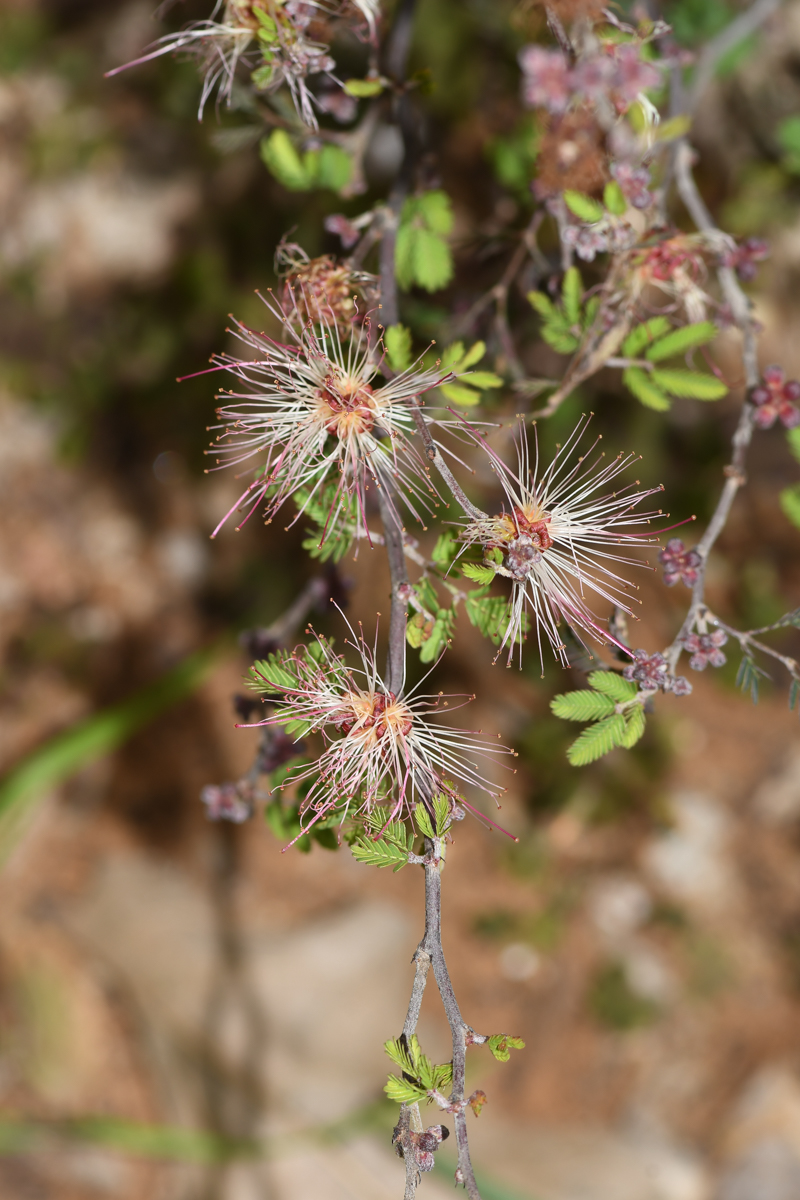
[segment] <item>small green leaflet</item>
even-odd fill
[[[800,680],[793,678],[790,688],[789,697],[789,710],[794,711],[796,705],[798,708],[798,713],[800,713],[800,704],[798,704],[798,700],[800,700]]]
[[[613,215],[622,215],[627,211],[628,203],[618,182],[614,180],[606,184],[604,189],[603,198],[605,206]]]
[[[302,542],[304,549],[314,558],[324,562],[331,560],[338,563],[352,545],[353,538],[358,522],[357,505],[354,497],[350,495],[335,481],[328,481],[312,499],[308,490],[298,488],[294,498],[297,506],[303,510],[303,514],[317,525],[317,530]]]
[[[440,1090],[452,1083],[452,1063],[435,1065],[421,1052],[417,1035],[411,1035],[405,1047],[401,1039],[391,1039],[384,1044],[385,1053],[403,1070],[404,1079],[391,1075],[384,1089],[389,1098],[401,1103],[412,1103],[426,1098],[428,1092],[432,1090]],[[413,1092],[412,1098],[406,1098]]]
[[[434,662],[452,638],[455,622],[455,611],[451,608],[441,608],[436,616],[430,635],[420,648],[420,662]]]
[[[290,191],[308,191],[314,188],[324,188],[339,192],[350,182],[353,167],[351,159],[343,149],[328,142],[319,150],[308,150],[301,156],[285,130],[277,129],[259,143],[261,156],[270,173]]]
[[[647,351],[645,357],[652,362],[659,362],[711,342],[717,335],[717,328],[712,322],[704,321],[676,329],[652,344]]]
[[[582,335],[590,326],[597,312],[600,301],[598,296],[592,298],[582,307],[583,285],[578,268],[572,267],[566,271],[563,282],[561,305],[557,305],[543,292],[535,291],[528,293],[528,300],[542,319],[541,337],[559,353],[569,354],[577,349]]]
[[[350,78],[344,84],[344,90],[347,94],[356,98],[372,97],[381,93],[385,86],[385,80],[378,78],[370,78],[364,79]]]
[[[606,754],[615,747],[631,748],[641,737],[645,728],[645,716],[643,708],[637,701],[638,687],[615,672],[597,669],[588,676],[591,689],[562,694],[553,698],[550,708],[557,717],[569,720],[588,720],[596,722],[586,727],[567,751],[568,760],[575,766],[585,765]],[[624,709],[620,712],[614,711],[617,705]]]
[[[297,679],[292,670],[284,665],[284,657],[278,654],[270,654],[267,659],[257,661],[250,669],[248,685],[258,692],[266,693],[293,689],[297,687]]]
[[[640,368],[628,367],[623,373],[622,378],[623,382],[632,393],[643,405],[656,411],[667,411],[671,406],[671,400],[663,391],[652,382],[650,373]]]
[[[413,850],[413,833],[405,827],[402,821],[390,821],[390,810],[384,807],[376,806],[368,815],[367,820],[372,836],[363,834],[356,839],[351,848],[353,855],[358,862],[379,867],[392,866],[395,873],[408,863],[408,854]]]
[[[464,576],[481,585],[485,585],[492,582],[496,573],[493,567],[470,563],[463,563],[462,572]]]
[[[585,722],[599,719],[614,712],[614,702],[610,697],[591,690],[580,690],[556,696],[551,702],[551,709],[556,716],[562,719]]]
[[[746,654],[742,659],[736,677],[736,685],[741,688],[743,692],[749,693],[754,704],[758,704],[760,679],[769,677],[766,672],[757,665],[752,657]]]
[[[625,703],[635,698],[638,692],[638,688],[636,683],[625,679],[618,673],[608,670],[595,670],[589,674],[588,681],[591,687],[609,697],[617,703]]]
[[[671,327],[667,318],[660,316],[638,325],[626,338],[622,344],[622,352],[625,357],[636,358],[640,356],[643,350],[669,331]]]
[[[398,324],[386,329],[383,336],[389,364],[393,371],[401,372],[407,369],[411,363],[411,350],[412,342],[410,330],[402,325]]]
[[[567,755],[569,762],[574,766],[586,765],[610,752],[614,748],[622,745],[626,727],[624,715],[615,714],[586,727],[573,744],[568,748]]]
[[[431,815],[425,805],[421,803],[416,804],[414,813],[416,824],[423,835],[431,839],[444,836],[450,824],[450,803],[446,795],[439,793],[432,799],[435,823],[435,831],[431,819]]]
[[[425,1099],[427,1094],[425,1090],[394,1075],[390,1075],[383,1091],[391,1101],[401,1104],[412,1104]]]
[[[453,274],[452,255],[445,239],[452,229],[453,219],[450,201],[446,193],[438,190],[407,198],[402,209],[395,247],[395,271],[398,283],[404,291],[416,284],[431,293],[449,284]]]
[[[431,556],[432,561],[438,566],[444,569],[448,568],[455,557],[457,551],[455,538],[451,531],[447,530],[438,537],[433,549]]]
[[[372,865],[379,868],[392,867],[395,874],[407,864],[409,850],[383,840],[374,840],[362,834],[353,844],[351,850],[354,858],[359,862],[365,865]]]
[[[492,372],[484,371],[461,374],[484,357],[487,348],[483,341],[477,341],[466,353],[462,342],[457,342],[446,348],[442,356],[441,365],[444,370],[449,370],[460,375],[458,382],[440,385],[442,393],[453,402],[463,406],[470,406],[480,403],[480,391],[502,386],[503,379]]]
[[[488,1045],[490,1050],[496,1060],[502,1062],[507,1062],[510,1058],[510,1053],[512,1049],[525,1049],[525,1042],[521,1037],[508,1035],[501,1035],[497,1034],[489,1036]]]
[[[465,598],[465,611],[472,625],[479,629],[482,635],[488,637],[496,646],[502,640],[509,626],[511,618],[509,602],[503,596],[483,596],[474,591]],[[523,615],[522,633],[526,633],[528,625],[527,616]]]
[[[604,209],[602,204],[583,193],[570,189],[566,189],[563,194],[566,205],[579,219],[587,223],[597,223],[604,215]]]
[[[576,267],[570,267],[565,273],[562,286],[562,300],[565,315],[572,325],[579,324],[581,315],[581,302],[583,294],[583,286],[580,273]]]
[[[727,394],[728,390],[727,386],[715,376],[708,373],[692,371],[687,369],[654,369],[651,374],[652,381],[658,386],[674,396],[710,401],[719,399]]]
[[[800,427],[795,427],[787,432],[787,441],[791,451],[796,460],[800,463]]]

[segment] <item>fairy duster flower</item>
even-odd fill
[[[654,540],[646,532],[631,532],[631,527],[647,525],[659,512],[634,512],[644,498],[662,491],[661,487],[637,491],[638,483],[608,486],[637,458],[622,453],[606,464],[602,452],[591,458],[600,440],[599,436],[587,452],[575,455],[589,419],[582,419],[546,469],[540,471],[537,439],[533,467],[530,462],[527,436],[521,426],[517,442],[518,470],[512,471],[475,430],[470,435],[487,451],[506,498],[501,513],[471,517],[460,536],[467,545],[483,548],[485,566],[513,582],[509,622],[501,646],[509,645],[509,663],[515,642],[522,642],[524,611],[529,610],[542,658],[542,637],[550,642],[561,664],[569,665],[559,626],[562,617],[580,639],[580,630],[602,642],[618,645],[589,607],[587,597],[590,593],[630,613],[627,594],[631,585],[617,571],[618,564],[638,564],[638,560],[625,552],[626,547]]]
[[[291,768],[285,786],[311,782],[302,802],[303,832],[328,813],[368,812],[377,804],[390,807],[393,819],[413,810],[414,801],[443,792],[456,804],[477,811],[457,793],[454,781],[477,788],[495,799],[500,791],[482,776],[472,756],[513,753],[474,732],[430,719],[444,709],[458,707],[472,698],[417,694],[417,687],[405,695],[391,693],[380,676],[375,665],[375,650],[360,636],[349,639],[360,660],[360,667],[350,667],[323,637],[284,656],[275,655],[251,668],[250,686],[269,697],[275,708],[258,726],[284,725],[289,735],[299,739],[315,733],[322,736],[325,748],[318,760]]]
[[[321,322],[298,325],[295,312],[286,310],[270,299],[264,302],[282,326],[283,342],[236,323],[235,334],[253,354],[241,359],[222,354],[212,358],[216,369],[230,371],[247,389],[224,394],[225,404],[217,410],[221,421],[213,453],[219,465],[238,465],[256,459],[256,477],[214,532],[214,536],[234,510],[244,511],[243,523],[263,501],[269,521],[289,496],[304,488],[300,513],[320,495],[329,477],[337,481],[322,540],[355,508],[360,529],[366,529],[366,493],[371,484],[384,488],[390,505],[392,491],[399,493],[412,514],[421,520],[418,508],[427,504],[427,495],[435,495],[426,465],[409,440],[415,428],[412,406],[416,398],[453,376],[448,372],[414,365],[389,379],[378,381],[382,348],[372,340],[369,320],[345,341],[332,311],[325,320],[318,301],[303,303],[304,311],[315,310]]]

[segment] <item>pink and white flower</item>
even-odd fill
[[[467,545],[483,548],[485,564],[512,582],[510,618],[501,646],[509,645],[509,663],[515,642],[522,643],[524,611],[530,611],[542,659],[542,639],[549,641],[560,663],[569,664],[559,627],[562,617],[580,639],[580,630],[599,641],[620,646],[589,607],[587,596],[592,594],[631,613],[628,594],[633,585],[617,572],[617,564],[643,565],[624,548],[656,540],[646,532],[631,532],[631,527],[647,525],[662,512],[634,512],[640,501],[663,490],[659,487],[636,491],[639,481],[608,490],[608,486],[637,458],[632,454],[620,454],[605,465],[602,452],[589,461],[600,440],[599,436],[588,450],[574,457],[588,425],[588,417],[580,422],[547,468],[540,472],[538,438],[531,467],[527,435],[521,426],[517,440],[517,471],[511,470],[476,431],[470,430],[473,439],[486,449],[506,498],[502,513],[470,518],[460,536]]]
[[[413,802],[445,791],[455,803],[477,812],[456,790],[457,783],[473,787],[496,799],[501,790],[482,777],[472,756],[506,755],[513,752],[483,737],[480,731],[469,731],[431,719],[447,708],[459,707],[474,697],[417,694],[417,688],[405,695],[389,691],[376,669],[374,647],[368,647],[362,635],[347,643],[359,654],[361,666],[353,668],[321,638],[286,655],[253,665],[249,686],[272,697],[278,692],[275,711],[257,725],[284,725],[297,740],[318,732],[326,747],[317,761],[290,769],[285,786],[312,781],[302,803],[303,832],[325,815],[369,812],[375,805],[389,806],[393,818],[413,812]]]
[[[244,522],[263,501],[269,521],[288,498],[302,488],[305,493],[299,514],[316,498],[331,476],[337,482],[323,541],[355,502],[361,531],[366,528],[366,494],[371,484],[400,494],[415,518],[434,493],[427,466],[409,440],[415,429],[412,407],[416,398],[451,377],[450,373],[415,365],[383,382],[376,380],[382,363],[381,347],[370,340],[369,321],[345,340],[331,311],[330,320],[306,321],[298,330],[296,317],[268,299],[269,311],[281,322],[285,343],[236,323],[235,334],[255,355],[241,360],[222,353],[214,358],[215,368],[227,370],[248,386],[247,390],[225,394],[216,446],[208,452],[217,456],[218,465],[238,465],[257,458],[257,475],[214,532],[214,536],[234,511],[245,511]],[[318,300],[315,314],[323,317]]]

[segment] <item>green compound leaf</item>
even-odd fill
[[[452,256],[448,245],[440,236],[428,230],[421,229],[415,231],[416,236],[413,244],[412,257],[415,280],[421,288],[429,292],[434,292],[446,286],[452,279],[454,272]]]
[[[791,429],[787,433],[787,441],[791,451],[796,460],[800,463],[800,426]]]
[[[623,714],[615,714],[587,727],[567,750],[568,761],[574,766],[583,766],[603,756],[616,747],[622,745],[626,730],[626,723]]]
[[[293,672],[285,666],[282,657],[276,654],[270,654],[267,659],[257,661],[250,669],[248,684],[253,690],[260,692],[268,692],[276,690],[293,689],[297,687],[297,679]]]
[[[438,566],[443,568],[447,568],[455,557],[457,548],[454,535],[448,529],[438,537],[433,549],[431,556],[432,561]]]
[[[671,406],[671,401],[665,393],[651,381],[650,373],[640,368],[630,367],[623,372],[622,379],[624,384],[643,405],[656,411],[667,411]]]
[[[290,191],[308,191],[313,185],[313,178],[285,130],[277,129],[260,142],[260,151],[263,162],[274,177]]]
[[[389,363],[393,371],[401,372],[407,369],[411,363],[411,354],[412,340],[410,330],[399,323],[386,329],[384,333],[384,342]]]
[[[419,602],[426,611],[434,615],[438,613],[441,607],[436,592],[430,579],[426,576],[422,576],[418,581],[414,589],[418,598]]]
[[[440,390],[445,396],[453,402],[463,407],[469,407],[480,403],[481,397],[480,392],[460,382],[458,383],[450,383],[441,385]]]
[[[454,221],[451,202],[448,195],[443,190],[431,190],[416,199],[417,210],[430,231],[445,237],[452,232]]]
[[[717,335],[718,330],[714,323],[707,321],[703,321],[674,330],[654,343],[646,352],[646,357],[649,361],[656,362],[683,353],[712,341]]]
[[[380,94],[384,89],[384,84],[382,80],[378,79],[362,79],[350,78],[344,84],[344,90],[347,94],[356,98],[365,98],[374,96]]]
[[[435,835],[435,831],[431,822],[431,818],[425,806],[421,803],[416,803],[414,811],[414,817],[418,828],[423,835],[429,838],[433,839]]]
[[[660,338],[670,329],[670,324],[667,318],[660,316],[651,319],[636,327],[626,338],[622,344],[622,352],[625,357],[632,358],[638,358],[647,347]]]
[[[623,192],[618,182],[611,181],[605,185],[603,196],[604,203],[609,212],[615,215],[623,215],[627,210],[628,204]]]
[[[796,484],[780,490],[779,497],[780,503],[782,510],[791,523],[796,527],[800,529],[800,484]]]
[[[408,643],[412,648],[417,649],[427,640],[431,633],[433,623],[425,618],[423,613],[415,613],[407,620],[406,631],[406,639]]]
[[[527,294],[528,301],[544,320],[548,321],[558,314],[558,310],[553,302],[544,292],[538,291],[532,291]]]
[[[479,362],[484,356],[486,352],[486,345],[484,341],[480,340],[475,342],[463,356],[459,363],[459,368],[464,370]]]
[[[625,679],[614,671],[597,670],[589,673],[588,680],[591,687],[609,697],[616,703],[625,703],[633,699],[638,694],[638,687],[636,683]]]
[[[434,662],[452,638],[455,621],[455,611],[451,608],[440,608],[438,612],[430,635],[420,648],[420,662]]]
[[[508,601],[502,596],[497,597],[479,596],[474,593],[465,598],[465,611],[472,625],[478,629],[482,635],[488,637],[495,645],[499,644],[505,634],[510,622],[510,611]],[[523,623],[523,633],[527,627],[527,623]]]
[[[395,273],[399,287],[405,290],[411,289],[415,281],[413,255],[413,247],[416,230],[409,224],[401,224],[397,233],[395,248]]]
[[[708,401],[719,399],[727,394],[728,388],[723,382],[711,374],[683,369],[654,369],[651,374],[652,381],[659,387],[676,396]]]
[[[795,707],[798,706],[798,713],[800,713],[800,704],[797,703],[800,699],[800,680],[796,679],[792,679],[789,695],[789,712],[794,711]]]
[[[482,390],[499,387],[503,384],[503,378],[492,372],[484,371],[478,371],[476,372],[470,372],[463,381],[472,387]]]
[[[512,1049],[525,1049],[525,1042],[521,1037],[502,1034],[490,1035],[487,1043],[491,1052],[496,1060],[502,1062],[507,1062],[510,1058]]]
[[[587,721],[599,719],[613,713],[615,703],[613,699],[596,691],[580,690],[555,696],[551,702],[551,709],[556,716],[562,719],[578,721]]]
[[[760,668],[750,656],[746,655],[742,658],[737,674],[736,685],[745,693],[749,692],[753,703],[757,705],[759,697],[759,684],[761,678],[768,678],[767,673]]]
[[[624,736],[620,744],[624,748],[629,749],[639,741],[645,731],[646,719],[642,705],[636,704],[625,712],[626,727]]]
[[[372,865],[379,868],[392,867],[395,873],[407,864],[408,849],[381,839],[376,841],[363,835],[356,840],[351,849],[353,856],[357,861],[367,865]]]
[[[583,286],[580,273],[577,268],[571,267],[565,272],[562,288],[562,298],[564,313],[570,325],[576,325],[580,323],[581,311],[581,302],[583,294]]]
[[[385,1087],[384,1091],[389,1099],[397,1103],[411,1104],[425,1099],[427,1094],[426,1090],[394,1075],[390,1075]]]
[[[493,567],[469,563],[463,563],[462,572],[464,576],[481,585],[485,585],[492,582],[496,573]]]
[[[353,163],[350,157],[341,147],[326,143],[319,152],[311,152],[305,157],[309,161],[311,153],[317,154],[316,167],[314,174],[314,186],[329,189],[340,193],[350,182],[353,171]]]
[[[604,207],[597,201],[585,194],[571,189],[566,189],[563,194],[566,205],[581,220],[588,223],[595,223],[604,217]]]
[[[450,813],[451,805],[448,796],[443,793],[435,795],[433,801],[437,836],[442,837],[445,833],[451,823]]]

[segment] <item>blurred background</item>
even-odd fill
[[[402,1194],[403,1169],[388,1145],[397,1108],[383,1101],[384,1041],[401,1029],[423,917],[421,876],[412,870],[387,876],[355,863],[347,849],[286,852],[260,816],[242,827],[208,823],[199,792],[249,769],[258,734],[234,729],[233,700],[249,661],[236,636],[274,620],[318,569],[300,550],[304,530],[257,524],[208,536],[239,492],[230,476],[203,473],[214,386],[203,378],[175,383],[227,347],[227,313],[256,321],[255,288],[274,284],[273,248],[287,229],[312,255],[337,249],[321,228],[326,213],[367,208],[396,167],[397,143],[379,128],[370,152],[367,196],[290,195],[258,161],[259,128],[241,108],[197,118],[196,67],[167,58],[108,81],[102,76],[162,33],[149,0],[1,0],[0,11],[0,618],[0,1197],[6,1200],[385,1200]],[[575,732],[549,715],[550,696],[580,682],[555,667],[492,668],[492,648],[465,624],[438,676],[444,690],[478,692],[478,716],[520,751],[519,767],[501,816],[518,845],[467,821],[460,828],[445,874],[445,947],[463,1012],[477,1031],[521,1034],[528,1046],[505,1066],[473,1053],[467,1085],[487,1091],[489,1106],[469,1128],[485,1200],[796,1200],[800,1193],[800,730],[780,680],[765,683],[757,706],[735,688],[736,654],[722,670],[693,676],[691,698],[662,697],[642,743],[581,771],[568,767],[563,750]],[[515,50],[544,31],[540,9],[506,0],[422,0],[415,35],[414,66],[431,66],[430,138],[456,212],[456,280],[447,296],[407,295],[401,316],[423,339],[500,276],[511,236],[530,213]],[[740,236],[769,237],[773,253],[750,288],[762,326],[762,358],[800,376],[800,3],[790,2],[727,62],[704,96],[693,130],[701,189],[722,225]],[[797,532],[782,513],[777,494],[800,476],[778,427],[753,441],[749,480],[711,562],[709,594],[717,612],[743,629],[766,623],[800,602]],[[673,517],[710,515],[742,391],[713,406],[679,401],[666,417],[639,407],[607,373],[567,404],[543,437],[555,442],[589,403],[606,435],[644,455],[643,480],[665,483]],[[652,651],[672,640],[689,597],[650,574],[642,584],[643,618],[632,639]],[[387,604],[388,578],[375,550],[339,567],[351,612],[366,616]],[[682,0],[665,11],[689,48],[721,30],[736,10],[723,0]],[[448,1057],[446,1024],[430,994],[419,1029],[424,1049],[440,1062]],[[520,352],[532,373],[552,374],[562,361],[536,338],[533,316]],[[451,1195],[453,1161],[445,1144],[421,1196]],[[208,11],[192,1],[166,13],[171,28]],[[735,386],[739,365],[723,340],[720,361]],[[314,625],[337,633],[335,618],[321,611]],[[796,654],[796,631],[775,643]]]

